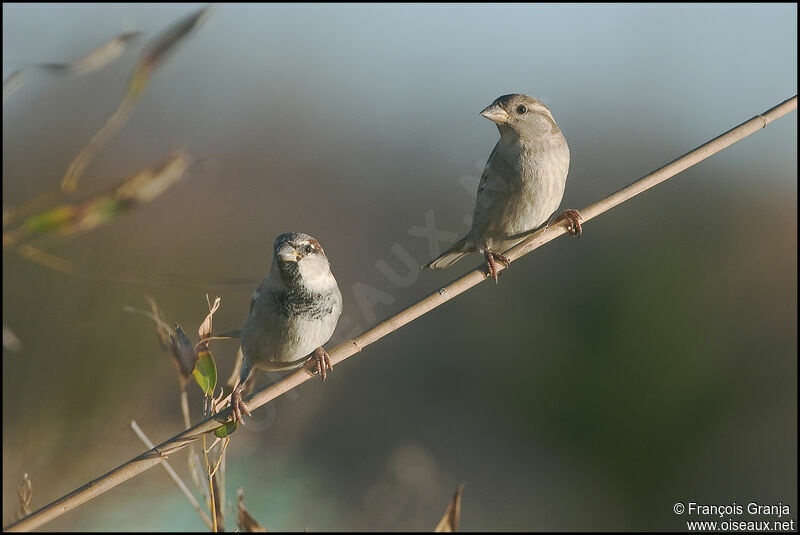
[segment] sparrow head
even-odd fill
[[[289,288],[299,285],[315,291],[322,291],[336,284],[330,269],[330,265],[321,245],[315,238],[303,233],[286,233],[278,236],[275,240],[273,248],[274,262],[283,281]]]
[[[501,135],[513,134],[521,138],[529,139],[545,134],[556,134],[560,131],[549,109],[539,100],[531,96],[520,94],[508,94],[498,98],[480,113],[484,117],[496,123]]]

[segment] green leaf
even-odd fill
[[[127,95],[133,99],[139,99],[143,93],[149,80],[150,69],[142,65],[137,65],[134,71],[129,84]]]
[[[125,208],[125,204],[123,201],[106,196],[102,196],[92,200],[81,206],[81,214],[79,218],[75,223],[76,228],[72,230],[88,231],[106,224],[112,221],[122,214]]]
[[[196,381],[203,391],[206,396],[212,396],[217,383],[217,371],[214,359],[210,351],[206,348],[198,351],[198,359],[192,372]]]
[[[58,207],[30,217],[24,222],[29,231],[39,233],[46,233],[59,230],[63,230],[73,224],[77,216],[77,212],[74,206],[67,205]]]
[[[238,428],[238,422],[234,421],[229,421],[220,427],[214,430],[215,435],[220,438],[224,438],[234,433]]]
[[[121,213],[124,208],[124,203],[117,199],[105,196],[97,199],[92,203],[90,205],[90,213],[101,222],[105,222],[113,219]]]

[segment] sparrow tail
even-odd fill
[[[431,269],[444,269],[450,266],[471,252],[473,252],[467,248],[467,237],[465,236],[446,251],[430,262],[421,267]]]

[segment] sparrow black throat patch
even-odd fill
[[[307,319],[320,319],[332,313],[335,305],[335,299],[333,294],[327,294],[313,293],[308,291],[304,288],[300,287],[288,291],[272,293],[272,297],[276,305],[277,312],[283,316],[290,317],[297,316]]]

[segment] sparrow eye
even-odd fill
[[[307,244],[304,248],[305,253],[308,254],[312,253],[314,249],[313,248],[310,244]]]
[[[528,111],[526,106],[524,105],[519,105],[516,109],[517,113],[521,115],[523,115]]]

